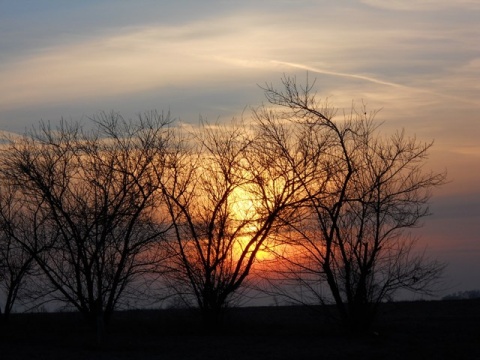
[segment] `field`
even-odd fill
[[[384,304],[381,315],[372,332],[354,337],[343,334],[337,330],[322,309],[313,310],[300,307],[258,307],[231,309],[226,316],[224,327],[216,334],[204,334],[198,316],[194,311],[178,309],[125,311],[117,313],[109,325],[102,345],[96,345],[96,336],[77,313],[13,314],[9,323],[0,328],[0,359],[177,359],[408,359],[480,359],[480,300],[453,301],[409,302]]]

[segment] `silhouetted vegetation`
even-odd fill
[[[442,298],[442,300],[455,300],[476,299],[480,299],[480,290],[471,290],[467,291],[460,291],[450,294],[447,295]]]
[[[2,207],[3,232],[5,239],[14,240],[20,254],[15,256],[25,267],[32,258],[42,273],[36,280],[42,283],[43,293],[53,300],[61,301],[75,308],[87,317],[100,332],[127,291],[133,291],[140,285],[139,278],[158,269],[164,257],[161,245],[169,225],[162,220],[157,197],[159,187],[157,173],[161,172],[162,159],[169,140],[168,126],[171,122],[169,118],[155,112],[140,117],[137,122],[129,122],[114,113],[100,115],[92,119],[95,126],[91,131],[85,130],[80,124],[63,122],[55,129],[44,123],[19,139],[10,139],[1,159],[4,192],[1,200],[8,205]]]
[[[234,295],[242,285],[253,267],[258,253],[265,249],[269,236],[277,228],[280,217],[291,217],[294,211],[298,187],[289,177],[291,173],[285,168],[274,168],[273,159],[265,158],[262,146],[258,142],[257,135],[240,120],[226,125],[202,123],[189,140],[188,150],[176,152],[169,160],[169,171],[163,186],[163,191],[173,225],[174,253],[179,255],[171,262],[173,270],[166,275],[168,283],[187,305],[192,303],[192,297],[202,312],[205,324],[209,331],[218,329],[224,309],[230,304]]]
[[[18,297],[26,287],[29,276],[36,274],[37,267],[35,262],[34,255],[22,246],[18,239],[31,236],[28,221],[22,203],[18,201],[19,195],[19,190],[10,186],[7,182],[3,181],[0,185],[0,287],[3,291],[4,299],[3,310],[0,306],[0,321],[8,321],[9,316]]]
[[[275,291],[288,289],[292,282],[305,294],[314,294],[317,304],[336,304],[335,314],[346,328],[354,332],[368,332],[382,302],[391,298],[399,288],[427,293],[440,276],[443,265],[415,251],[415,241],[405,231],[416,226],[427,215],[431,189],[443,183],[446,175],[423,170],[432,143],[423,143],[401,131],[389,136],[379,134],[374,113],[353,107],[342,119],[336,119],[336,110],[318,101],[311,85],[300,86],[295,79],[284,77],[281,90],[268,85],[264,90],[269,103],[253,111],[252,119],[219,124],[200,123],[197,127],[177,126],[168,114],[150,112],[128,121],[117,113],[102,113],[92,118],[89,127],[75,122],[62,121],[57,128],[43,122],[22,136],[5,139],[0,159],[0,277],[6,296],[4,312],[8,316],[21,289],[30,288],[25,298],[30,308],[50,301],[79,311],[96,330],[101,343],[104,326],[117,309],[133,307],[140,299],[161,300],[166,296],[175,296],[176,301],[201,310],[204,331],[218,330],[226,307],[236,303],[254,270],[266,277]],[[294,299],[307,303],[305,298]]]
[[[432,143],[423,143],[401,131],[389,136],[379,133],[375,118],[376,112],[368,113],[365,107],[353,108],[341,118],[337,118],[335,108],[319,102],[311,84],[300,85],[294,78],[284,77],[280,90],[270,85],[264,89],[269,103],[280,107],[272,110],[264,106],[255,111],[255,117],[262,130],[263,143],[269,144],[265,151],[270,151],[275,156],[288,159],[288,171],[294,174],[301,184],[299,190],[304,197],[295,219],[285,218],[285,231],[278,235],[279,241],[289,245],[288,249],[274,252],[283,263],[274,270],[287,284],[295,283],[303,289],[303,296],[308,295],[324,303],[332,299],[337,306],[341,321],[353,332],[363,332],[369,329],[381,302],[390,298],[400,289],[426,293],[438,280],[445,265],[416,252],[415,241],[406,230],[419,226],[420,220],[429,214],[428,206],[431,190],[444,182],[446,174],[425,171],[424,166]],[[302,302],[309,300],[301,297],[295,300]],[[277,278],[274,287],[279,288]]]

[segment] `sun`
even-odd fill
[[[236,258],[240,258],[244,252],[251,253],[256,244],[250,244],[261,230],[262,220],[259,214],[262,205],[261,205],[260,201],[255,201],[254,197],[245,189],[237,186],[230,196],[229,201],[231,205],[232,216],[237,227],[241,229],[235,242],[233,250],[234,255]],[[274,254],[268,250],[267,241],[264,241],[256,252],[255,255],[255,260],[258,261],[273,260]]]

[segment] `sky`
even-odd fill
[[[300,80],[316,78],[317,97],[328,100],[341,111],[363,102],[370,110],[381,109],[377,116],[386,132],[402,129],[421,140],[435,142],[426,169],[448,172],[448,183],[434,191],[431,206],[432,214],[414,234],[420,236],[419,245],[427,254],[448,264],[440,294],[480,288],[480,45],[480,0],[353,0],[333,1],[311,0],[193,0],[161,1],[88,0],[72,2],[56,0],[0,0],[0,131],[21,133],[41,120],[55,122],[61,118],[84,121],[101,111],[117,111],[132,117],[139,113],[156,109],[171,112],[172,116],[183,122],[196,123],[200,116],[213,121],[226,121],[234,117],[248,117],[250,107],[260,106],[265,100],[261,86],[267,83],[279,86],[282,75],[295,76]]]

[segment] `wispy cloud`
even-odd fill
[[[367,82],[405,90],[414,93],[422,93],[457,101],[462,103],[466,103],[480,106],[480,100],[473,100],[463,97],[455,96],[441,93],[427,89],[412,87],[397,83],[376,78],[375,77],[358,74],[354,74],[329,70],[306,65],[282,61],[272,60],[272,64],[278,64],[293,68],[305,70],[313,73],[329,75],[360,80]]]
[[[265,57],[265,52],[255,38],[255,31],[239,31],[244,24],[240,23],[240,18],[233,17],[208,24],[202,21],[180,26],[153,26],[125,29],[121,33],[100,35],[87,41],[47,48],[0,66],[0,108],[5,109],[33,103],[71,101],[76,99],[132,93],[162,87],[188,85],[193,87],[230,77],[242,77],[234,71],[244,68],[256,58]],[[237,59],[234,63],[225,59]]]
[[[410,11],[426,11],[447,9],[454,8],[463,8],[467,9],[480,10],[480,1],[476,0],[361,0],[362,3],[375,7],[393,10]]]
[[[273,60],[271,62],[274,64],[278,64],[283,65],[294,68],[301,69],[315,73],[322,74],[344,77],[353,79],[357,79],[362,80],[373,83],[383,85],[400,88],[407,88],[409,87],[396,83],[382,80],[372,77],[363,75],[340,72],[330,70],[320,69],[315,67],[283,61]]]
[[[213,82],[228,82],[232,84],[244,80],[247,73],[254,82],[264,82],[280,66],[289,69],[305,70],[386,87],[403,92],[428,93],[439,97],[478,104],[478,97],[460,96],[441,90],[441,86],[447,86],[445,74],[455,70],[447,71],[446,65],[459,67],[464,65],[468,59],[461,63],[462,57],[475,50],[465,42],[465,49],[453,44],[460,53],[453,59],[457,64],[446,64],[452,60],[441,56],[459,35],[457,30],[444,29],[437,33],[437,27],[419,26],[406,29],[387,26],[389,21],[403,25],[404,18],[393,16],[387,20],[370,18],[367,12],[355,12],[354,31],[344,23],[327,18],[318,24],[314,22],[305,23],[303,13],[258,15],[253,12],[233,14],[219,18],[209,17],[178,25],[161,25],[137,26],[91,36],[86,41],[68,42],[38,51],[0,66],[0,108],[6,109],[32,104],[59,102],[119,95],[175,86],[200,87]],[[478,71],[472,66],[463,70],[465,81]],[[320,11],[322,7],[311,1],[309,11]],[[374,4],[386,4],[387,2],[364,0]],[[413,4],[413,1],[397,1],[398,4]],[[346,16],[353,10],[347,7]],[[341,7],[335,13],[342,14]]]

